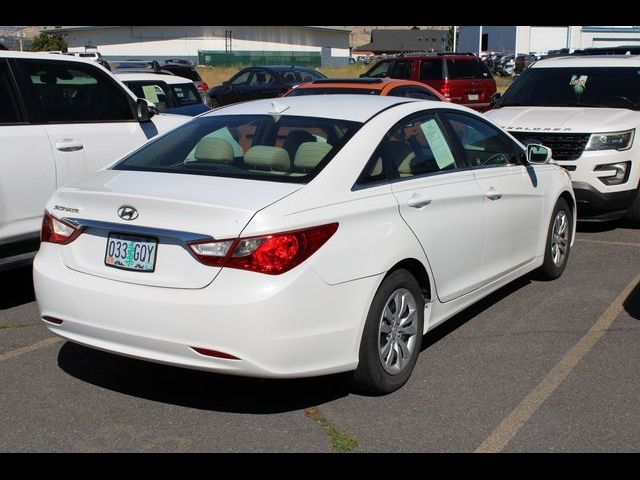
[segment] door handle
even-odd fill
[[[64,139],[60,140],[56,140],[55,144],[55,148],[60,151],[65,152],[71,152],[81,150],[84,148],[83,144],[80,140],[72,139]]]
[[[501,198],[502,196],[503,195],[492,187],[486,194],[487,198],[488,198],[491,200],[497,200]]]
[[[415,194],[408,200],[407,204],[410,207],[419,209],[425,207],[431,203],[431,199],[429,199],[421,195]]]

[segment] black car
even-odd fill
[[[209,94],[213,107],[221,106],[238,102],[258,99],[278,97],[294,85],[305,82],[328,78],[324,75],[310,67],[290,66],[264,66],[260,67],[249,67],[242,69],[235,75],[221,85],[211,88]]]
[[[165,70],[169,71],[175,75],[192,80],[196,86],[205,103],[211,107],[211,103],[207,93],[209,89],[209,85],[204,81],[195,67],[191,62],[180,59],[173,59],[165,61],[161,68]]]

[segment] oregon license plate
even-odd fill
[[[123,234],[111,233],[107,239],[105,258],[105,265],[117,268],[145,272],[154,272],[158,242],[156,238],[142,237]]]
[[[477,94],[469,94],[468,96],[469,100],[473,101],[477,101],[479,99],[479,95]]]

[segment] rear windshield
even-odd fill
[[[322,118],[272,115],[228,115],[198,118],[149,143],[131,154],[112,168],[116,170],[129,170],[217,176],[296,183],[307,183],[321,171],[362,125],[361,123]]]
[[[574,67],[570,68],[530,68],[523,71],[506,92],[499,103],[499,107],[510,106],[548,106],[624,108],[636,110],[640,109],[640,69],[636,68],[616,67]]]
[[[185,66],[166,65],[162,65],[161,68],[169,71],[180,77],[187,78],[193,81],[201,81],[201,78],[198,72],[193,67]]]
[[[351,94],[374,95],[379,95],[381,90],[362,88],[299,88],[291,91],[287,96],[321,95],[330,94]]]
[[[465,79],[478,79],[491,78],[491,74],[485,65],[481,61],[473,59],[447,59],[446,61],[448,77],[450,80]]]

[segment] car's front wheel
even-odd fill
[[[573,218],[571,210],[565,199],[560,198],[557,202],[552,215],[550,224],[549,224],[543,265],[540,267],[539,272],[544,279],[550,280],[555,279],[561,276],[566,266],[570,251],[571,238],[573,227]]]
[[[358,366],[354,373],[353,380],[356,387],[369,393],[382,394],[393,392],[402,386],[409,378],[417,361],[422,341],[424,317],[424,299],[418,282],[409,271],[401,269],[393,272],[383,280],[372,302],[366,321],[361,341]]]

